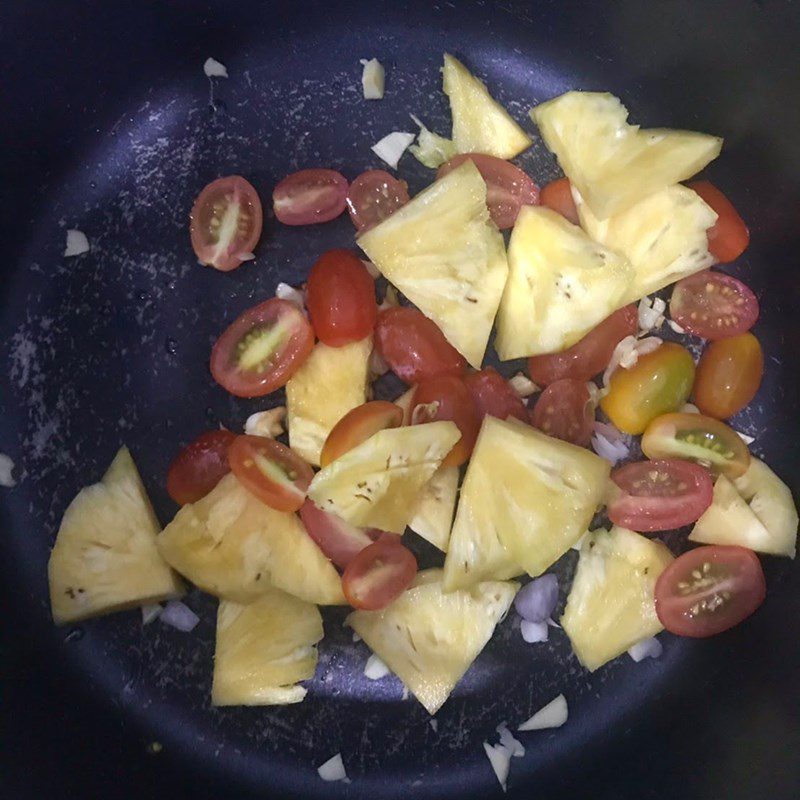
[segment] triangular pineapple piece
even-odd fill
[[[487,416],[484,420],[465,478],[445,565],[445,586],[448,591],[491,577],[517,575],[522,569],[532,576],[541,574],[568,550],[584,533],[604,495],[610,470],[608,462],[587,450],[548,436],[526,424],[516,421],[503,421]]]
[[[648,197],[627,210],[603,221],[597,220],[577,190],[573,192],[582,226],[593,239],[625,256],[633,266],[633,278],[623,298],[624,303],[636,301],[678,280],[708,267],[715,261],[708,248],[707,230],[717,221],[717,214],[692,190],[680,184],[666,188]]]
[[[498,328],[495,347],[502,360],[560,351],[570,346],[622,305],[634,274],[628,259],[591,240],[585,232],[557,213],[545,207],[523,206],[513,230],[508,251],[509,275],[498,314]]]
[[[458,467],[445,467],[438,470],[423,488],[412,518],[408,525],[413,531],[442,551],[447,552],[453,520],[458,489],[459,471]]]
[[[273,588],[247,606],[222,599],[218,611],[212,694],[212,703],[217,706],[232,705],[270,705],[300,702],[306,694],[305,688],[295,685],[300,681],[312,678],[317,664],[318,654],[315,646],[323,637],[322,619],[317,607]]]
[[[602,219],[623,212],[650,195],[693,176],[719,155],[723,139],[701,133],[663,129],[642,129],[627,123],[628,111],[617,98],[607,93],[572,91],[537,106],[530,112],[547,146],[556,156],[561,167],[573,186],[577,188],[597,218]]]
[[[305,362],[286,385],[287,413],[290,447],[310,463],[319,467],[321,450],[328,435],[337,422],[349,411],[367,401],[369,361],[372,350],[372,336],[340,347],[331,347],[318,342]]]
[[[414,514],[420,493],[460,437],[458,427],[448,420],[380,431],[327,466],[316,475],[308,490],[308,497],[320,508],[358,527],[372,527],[401,534]]]
[[[358,243],[381,273],[438,325],[449,342],[476,368],[480,368],[508,272],[503,238],[490,218],[486,203],[486,185],[472,161],[467,162],[434,183],[381,223],[359,237]]]
[[[610,532],[601,529],[589,533],[581,548],[578,565],[561,623],[580,662],[592,672],[625,651],[638,641],[655,635],[663,629],[655,611],[654,588],[659,575],[673,560],[673,556],[664,544],[615,525]]]
[[[65,511],[49,561],[48,572],[52,613],[56,623],[61,624],[179,596],[183,585],[157,552],[156,540],[160,527],[129,451],[122,446],[100,483],[83,488]]]
[[[499,103],[492,98],[483,82],[473,76],[461,62],[450,54],[445,54],[443,72],[443,91],[449,96],[452,118],[452,138],[458,153],[484,153],[503,159],[511,159],[532,145],[532,140]]]
[[[347,622],[375,653],[404,683],[431,715],[436,713],[491,637],[497,624],[506,614],[519,586],[512,582],[484,582],[469,590],[443,593],[441,581],[441,570],[428,570],[419,574],[412,587],[386,608],[379,611],[355,611],[347,618]]]
[[[309,536],[295,514],[276,511],[256,498],[240,484],[233,474],[229,474],[205,497],[196,503],[185,505],[158,538],[158,549],[166,561],[200,588],[219,597],[240,602],[249,602],[276,587],[305,601],[322,605],[345,604],[340,578],[334,567]]]

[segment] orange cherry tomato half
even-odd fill
[[[524,422],[529,422],[527,407],[522,399],[516,393],[508,382],[493,367],[487,367],[482,370],[465,376],[464,382],[470,392],[481,419],[488,415],[504,420],[512,416]]]
[[[759,559],[753,551],[739,546],[704,546],[686,552],[670,564],[660,575],[655,586],[655,604],[657,616],[666,629],[675,635],[702,638],[720,633],[740,623],[758,609],[766,597],[766,581]]]
[[[288,512],[297,511],[303,505],[308,487],[313,479],[313,472],[310,466],[290,449],[279,442],[265,437],[242,435],[236,437],[229,447],[228,454],[231,470],[243,486],[262,502],[279,511]]]
[[[540,197],[540,204],[547,207],[560,214],[573,224],[579,225],[580,222],[577,209],[572,196],[569,180],[566,177],[555,180],[548,184],[541,190]]]
[[[357,177],[350,186],[347,196],[347,205],[351,219],[359,233],[365,232],[387,218],[410,200],[406,182],[396,178],[384,170],[368,170]]]
[[[302,312],[291,302],[275,297],[241,314],[222,334],[212,349],[210,367],[212,375],[217,382],[233,395],[247,398],[265,395],[285,385],[306,359],[314,346],[314,331]]]
[[[326,252],[316,261],[310,272],[307,284],[307,305],[310,318],[317,336],[326,345],[337,347],[362,339],[372,332],[377,318],[377,303],[375,297],[375,284],[363,263],[354,252],[343,249],[334,249]]]
[[[348,185],[346,178],[338,172],[330,169],[306,169],[292,174],[280,181],[273,190],[273,210],[277,219],[285,225],[308,225],[325,222],[335,219],[345,210]]]
[[[399,427],[403,424],[403,410],[389,401],[369,401],[353,409],[339,420],[328,435],[320,454],[320,464],[323,468],[350,450],[362,443],[381,430]]]
[[[350,562],[345,569],[342,578],[343,591],[348,602],[354,608],[368,610],[377,610],[385,607],[402,594],[413,581],[417,571],[417,563],[414,555],[394,537],[384,537],[360,551]]]
[[[170,464],[167,476],[167,491],[171,498],[180,505],[196,502],[206,496],[229,471],[228,450],[236,435],[226,430],[213,430],[199,435],[180,451]]]
[[[190,214],[190,232],[193,249],[201,264],[211,266],[220,271],[230,271],[240,266],[242,262],[249,259],[261,235],[263,216],[261,203],[255,188],[241,176],[231,176],[217,179],[205,187],[195,201]]]
[[[726,196],[709,181],[697,181],[687,184],[695,192],[719,215],[717,221],[707,232],[709,250],[719,263],[728,263],[739,257],[747,248],[749,244],[749,231],[744,221]]]
[[[375,538],[369,532],[351,525],[338,517],[320,509],[307,498],[298,512],[307,532],[327,558],[340,568],[345,569],[360,551],[372,544]]]
[[[580,446],[589,446],[595,419],[593,405],[585,382],[571,379],[563,379],[550,384],[539,397],[531,413],[531,422],[536,428],[549,435]]]
[[[481,424],[481,417],[469,390],[461,379],[453,376],[441,376],[421,382],[418,386],[414,398],[414,405],[411,416],[412,424],[421,424],[434,421],[445,420],[454,421],[462,436],[442,462],[441,467],[459,466],[467,461],[473,450]]]
[[[528,359],[528,368],[531,379],[538,384],[546,385],[565,378],[587,381],[607,367],[616,346],[624,337],[635,334],[638,330],[638,313],[636,305],[631,304],[616,311],[598,325],[568,349],[558,353],[534,356]]]
[[[739,336],[727,338],[712,342],[705,349],[698,364],[694,387],[694,401],[702,413],[720,419],[728,419],[750,403],[760,386],[764,365],[763,353],[758,339],[749,332]]]

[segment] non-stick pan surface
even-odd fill
[[[368,652],[342,625],[343,611],[328,612],[320,666],[303,705],[273,709],[211,709],[209,701],[215,603],[196,592],[187,600],[203,620],[192,636],[155,624],[143,629],[137,611],[58,630],[50,623],[45,567],[60,515],[79,487],[97,479],[123,441],[131,447],[163,522],[175,512],[164,490],[165,469],[177,446],[219,422],[236,430],[261,403],[234,400],[212,382],[206,368],[210,342],[239,311],[272,294],[278,281],[301,282],[318,252],[354,242],[350,220],[291,230],[268,219],[256,261],[229,275],[198,267],[188,244],[187,215],[196,191],[219,174],[243,173],[268,202],[273,184],[292,169],[325,165],[350,176],[380,164],[369,146],[391,130],[412,130],[409,112],[445,133],[449,122],[438,71],[444,49],[463,57],[526,127],[529,106],[571,88],[610,90],[623,98],[637,122],[709,131],[726,137],[724,156],[708,171],[750,222],[753,245],[730,271],[748,280],[763,304],[757,331],[768,355],[764,386],[739,426],[757,436],[752,448],[798,489],[798,199],[800,195],[798,8],[789,2],[287,3],[5,3],[0,13],[3,54],[1,151],[3,275],[0,294],[0,450],[14,457],[19,485],[1,494],[0,587],[2,602],[0,790],[5,798],[258,798],[491,797],[500,793],[481,746],[500,722],[517,723],[561,691],[568,697],[571,718],[563,729],[526,736],[527,754],[513,763],[508,794],[523,797],[790,799],[799,792],[800,578],[793,563],[765,558],[770,594],[762,610],[748,623],[714,640],[695,642],[664,636],[664,657],[636,665],[625,656],[591,675],[579,667],[561,631],[547,645],[525,646],[510,616],[437,718],[437,729],[394,679],[371,683],[361,674]],[[385,100],[369,104],[361,98],[359,58],[376,56],[388,66]],[[555,165],[539,140],[519,161],[540,183],[556,175]],[[341,750],[352,784],[324,784],[314,767]],[[86,232],[93,250],[77,259],[62,258],[66,227]],[[432,176],[407,156],[400,171],[414,193]],[[210,85],[201,68],[210,55],[227,65],[230,77]],[[559,562],[563,603],[575,557]]]

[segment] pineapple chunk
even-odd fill
[[[307,690],[295,684],[313,677],[318,657],[315,645],[323,638],[322,618],[317,607],[272,588],[247,606],[224,600],[219,603],[211,703],[218,706],[237,705],[273,705],[301,702]]]
[[[156,540],[160,527],[128,448],[122,446],[100,483],[83,488],[65,511],[49,561],[48,572],[52,613],[55,623],[61,624],[176,597],[182,593],[182,584],[157,551]]]
[[[562,169],[590,207],[593,214],[601,220],[625,211],[650,195],[693,176],[719,155],[723,139],[705,134],[677,130],[657,129],[642,130],[627,123],[628,111],[617,98],[607,93],[571,91],[536,107],[530,112],[548,148],[555,154]]]
[[[443,593],[440,570],[428,570],[418,575],[412,587],[386,608],[379,611],[355,611],[347,618],[347,622],[362,638],[373,651],[404,683],[431,715],[435,714],[447,699],[455,686],[490,639],[498,622],[506,615],[519,585],[512,582],[484,582],[472,589]]]
[[[381,273],[438,325],[449,342],[476,368],[480,368],[507,276],[508,269],[503,238],[489,217],[486,201],[486,185],[472,161],[468,161],[420,193],[410,202],[359,238],[359,244]]]
[[[447,552],[453,520],[458,489],[459,471],[458,467],[445,467],[438,470],[423,489],[412,519],[408,524],[413,531],[442,551]]]
[[[508,254],[509,276],[500,306],[495,347],[501,360],[505,360],[563,350],[575,343],[621,305],[635,273],[627,259],[593,241],[579,228],[557,213],[545,207],[523,206],[512,232]]]
[[[655,635],[663,629],[655,611],[654,588],[659,575],[673,560],[673,556],[664,544],[629,530],[615,526],[608,532],[601,530],[590,532],[581,548],[579,562],[561,622],[581,663],[591,672],[624,652],[636,642]]]
[[[345,604],[340,578],[334,567],[308,535],[296,515],[277,511],[258,500],[240,484],[233,474],[227,474],[207,496],[195,503],[184,506],[157,539],[159,551],[168,563],[199,587],[219,597],[247,603],[276,587],[305,601],[325,605]]]
[[[444,569],[445,591],[472,585],[479,580],[508,578],[524,570],[533,577],[541,574],[568,550],[584,533],[604,495],[610,470],[609,463],[587,450],[548,436],[519,421],[503,421],[487,416],[484,420],[465,478]]]
[[[674,282],[710,266],[715,260],[708,249],[707,231],[717,221],[717,214],[692,190],[680,184],[662,190],[648,197],[626,211],[602,221],[595,217],[579,193],[572,189],[582,226],[592,238],[623,255],[630,261],[633,268],[633,276],[622,303],[633,302]]]
[[[347,412],[367,401],[369,361],[372,350],[372,338],[368,338],[339,347],[331,347],[319,342],[315,346],[308,358],[286,385],[287,409],[290,447],[310,463],[319,467],[319,458],[324,443],[333,427]]]
[[[308,497],[320,508],[358,527],[372,527],[401,534],[414,514],[420,493],[460,437],[458,427],[448,420],[380,431],[327,466],[316,475],[308,490]]]
[[[503,159],[511,159],[532,145],[532,140],[499,103],[491,97],[485,85],[470,73],[462,63],[450,54],[444,54],[443,89],[450,101],[453,130],[452,138],[458,153],[484,153]]]

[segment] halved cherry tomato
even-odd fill
[[[260,500],[276,510],[286,512],[297,511],[303,505],[308,487],[313,477],[313,471],[307,463],[286,446],[272,439],[258,436],[240,435],[229,446],[228,455],[231,469],[241,484]]]
[[[586,381],[605,369],[617,344],[625,337],[636,333],[638,329],[638,313],[636,305],[630,304],[616,311],[593,329],[575,344],[562,352],[531,357],[528,361],[528,368],[531,379],[537,383],[546,385],[565,378]]]
[[[529,423],[528,410],[523,401],[516,393],[508,382],[493,367],[487,367],[480,371],[469,374],[463,380],[470,392],[481,419],[488,415],[504,420],[511,416]]]
[[[212,375],[217,382],[233,395],[247,398],[265,395],[285,385],[306,359],[314,346],[314,331],[297,305],[285,300],[273,298],[244,312],[222,334],[212,348],[210,367]]]
[[[241,176],[230,176],[215,180],[204,188],[195,201],[190,214],[190,232],[193,249],[201,264],[211,266],[221,271],[230,271],[240,266],[243,261],[249,259],[261,235],[263,216],[261,203],[255,188]]]
[[[578,213],[572,196],[570,182],[566,177],[555,180],[548,184],[541,190],[540,199],[541,204],[555,211],[560,214],[573,224],[578,225],[580,224]]]
[[[468,153],[455,156],[439,168],[436,179],[441,178],[468,160],[474,163],[487,186],[487,205],[492,219],[499,229],[507,229],[514,225],[520,209],[524,205],[537,205],[539,201],[539,189],[532,179],[521,169],[508,161],[489,155],[477,153]]]
[[[230,470],[228,459],[228,448],[236,437],[232,432],[225,430],[212,430],[199,435],[180,451],[170,464],[167,476],[167,492],[176,503],[183,505],[196,502],[206,496]]]
[[[385,607],[403,593],[413,581],[417,571],[417,563],[413,554],[397,540],[388,537],[382,538],[362,550],[353,558],[345,569],[342,578],[342,587],[348,603],[355,608],[367,610],[377,610]]]
[[[586,446],[590,443],[594,422],[594,408],[585,382],[571,379],[563,379],[552,383],[540,395],[531,413],[531,423],[546,434],[580,446]]]
[[[745,251],[749,244],[749,231],[744,221],[726,196],[709,181],[697,181],[687,184],[694,191],[719,215],[717,221],[707,232],[709,250],[719,263],[728,263],[736,259]]]
[[[323,468],[379,431],[384,429],[400,427],[403,422],[403,409],[387,401],[378,400],[365,403],[353,409],[338,421],[326,439],[320,455],[320,464]]]
[[[760,385],[764,366],[763,353],[759,342],[750,332],[741,335],[712,342],[706,347],[699,361],[694,387],[695,403],[703,414],[721,419],[727,419],[748,405],[755,395]]]
[[[345,210],[348,185],[346,178],[337,171],[329,169],[305,169],[292,174],[280,181],[273,190],[273,209],[277,219],[287,225],[307,225],[326,222],[336,218]]]
[[[359,232],[364,232],[390,216],[398,209],[410,201],[406,182],[396,178],[384,170],[368,170],[357,177],[350,185],[346,201],[351,219]]]
[[[663,414],[676,410],[685,404],[691,392],[695,373],[695,366],[691,355],[686,348],[671,342],[665,342],[654,351],[639,357],[638,362],[629,369],[619,368],[613,372],[609,382],[609,393],[599,401],[603,411],[617,428],[626,433],[638,435],[642,433],[651,421]]]
[[[703,338],[715,340],[738,335],[752,328],[759,316],[759,304],[753,292],[744,284],[731,276],[719,272],[703,271],[683,279],[675,285],[669,304],[670,314],[674,321],[687,331]]]
[[[705,546],[683,553],[660,574],[655,586],[655,605],[658,618],[667,630],[675,635],[702,638],[720,633],[740,623],[758,609],[766,597],[766,581],[759,559],[753,551],[739,546]]]
[[[611,478],[617,489],[612,494],[607,509],[609,518],[613,523],[635,531],[646,532],[670,530],[694,523],[712,503],[713,482],[708,470],[696,464],[676,459],[653,460],[627,464],[611,473]]]
[[[373,330],[377,316],[377,305],[375,297],[375,284],[363,263],[352,250],[332,249],[322,254],[312,267],[307,284],[307,307],[316,334],[323,343],[333,347],[338,347],[364,338]]]
[[[449,420],[455,422],[461,433],[461,438],[442,462],[443,467],[461,465],[470,457],[481,425],[481,418],[469,390],[460,378],[452,376],[439,376],[420,383],[416,390],[411,417],[413,425],[441,420]]]
[[[659,417],[649,424],[644,433],[641,443],[642,450],[647,457],[653,459],[676,458],[691,460],[710,467],[714,472],[722,473],[731,478],[739,477],[746,472],[750,462],[750,453],[745,443],[737,433],[722,422],[702,414],[686,413],[670,413]]]
[[[299,510],[300,517],[307,532],[326,556],[339,568],[345,569],[358,553],[373,543],[374,539],[367,531],[353,526],[336,516],[320,509],[307,498]]]
[[[414,308],[398,306],[379,312],[375,330],[375,345],[379,353],[398,377],[409,384],[442,375],[462,375],[466,367],[466,361],[449,343],[435,323]]]

